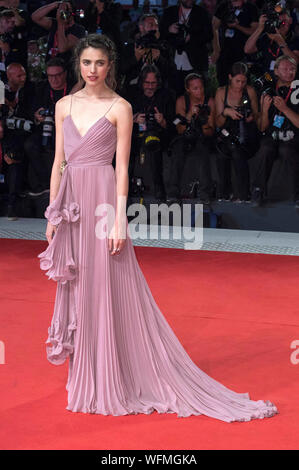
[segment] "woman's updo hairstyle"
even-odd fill
[[[245,63],[241,62],[236,62],[232,65],[230,73],[232,77],[233,77],[240,74],[241,75],[243,75],[247,77],[248,71],[248,67]]]
[[[98,34],[90,34],[85,37],[81,38],[75,47],[73,55],[74,59],[74,65],[76,76],[78,81],[83,80],[80,71],[80,59],[82,52],[86,49],[90,47],[97,49],[101,49],[108,58],[110,66],[106,79],[106,83],[111,89],[115,90],[117,85],[116,78],[116,65],[117,55],[116,48],[114,44],[107,36]]]

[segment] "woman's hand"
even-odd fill
[[[53,225],[49,222],[48,221],[46,232],[46,237],[49,244],[51,243],[53,236],[54,235],[55,235],[57,228],[57,226]]]
[[[119,254],[122,250],[125,244],[126,240],[125,238],[119,238],[119,233],[117,225],[116,226],[115,224],[110,233],[108,241],[108,245],[109,251],[111,255]]]
[[[224,117],[228,117],[227,116],[231,117],[231,119],[235,120],[239,120],[243,117],[241,113],[239,113],[236,109],[232,108],[224,108],[223,113],[222,113]]]

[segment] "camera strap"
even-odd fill
[[[279,54],[281,49],[280,46],[278,46],[275,53],[273,51],[271,48],[271,44],[272,45],[274,41],[272,39],[268,48],[268,52],[276,59],[277,58]]]

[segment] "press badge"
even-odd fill
[[[235,33],[235,30],[233,29],[226,29],[225,32],[225,37],[229,38],[233,38]]]
[[[275,62],[276,61],[272,60],[269,67],[269,70],[273,71],[275,66]]]
[[[281,128],[285,119],[285,117],[283,116],[275,115],[274,117],[273,126],[278,127],[276,128]]]

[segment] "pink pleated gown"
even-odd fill
[[[45,216],[51,223],[58,226],[55,236],[44,252],[39,254],[41,270],[46,270],[49,278],[57,282],[54,312],[46,343],[47,357],[52,364],[60,365],[69,357],[69,368],[67,384],[68,402],[66,409],[71,411],[116,416],[141,413],[176,413],[179,418],[201,414],[227,422],[243,421],[274,416],[279,411],[271,401],[251,400],[248,393],[236,393],[210,377],[193,362],[177,338],[156,304],[136,258],[132,242],[129,235],[122,251],[113,256],[108,251],[108,239],[99,239],[96,235],[95,227],[99,218],[95,213],[96,207],[103,202],[116,206],[116,181],[112,162],[116,147],[117,137],[116,128],[104,114],[82,137],[69,114],[64,121],[64,147],[67,164],[63,172],[57,197],[47,208]]]

